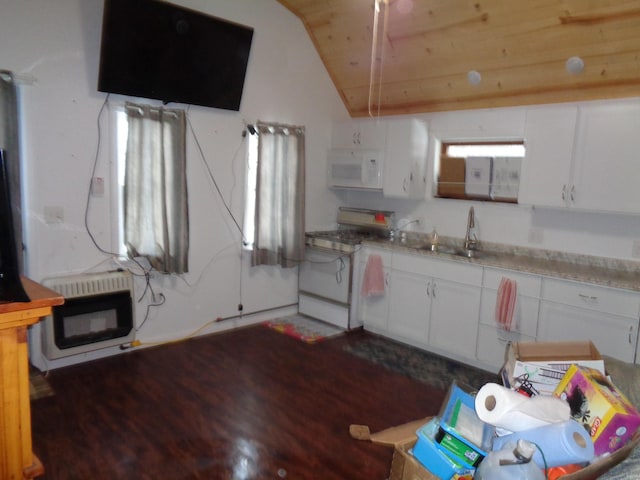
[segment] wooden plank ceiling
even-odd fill
[[[277,0],[302,20],[351,116],[355,117],[508,106],[621,97],[640,96],[640,0]],[[578,55],[584,62],[584,71],[575,75],[566,70],[567,59]],[[470,71],[477,71],[481,77],[480,83],[472,85],[467,78]],[[380,11],[374,23],[376,1]]]

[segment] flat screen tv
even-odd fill
[[[162,1],[152,0],[105,0],[104,4],[98,85],[99,91],[160,100],[165,103],[176,102],[239,111],[253,34],[252,28]]]
[[[18,254],[12,208],[10,189],[10,183],[5,153],[4,150],[0,149],[0,302],[28,302],[30,300],[23,287],[20,276]]]

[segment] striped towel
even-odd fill
[[[367,260],[364,273],[361,291],[361,295],[364,297],[384,295],[385,289],[383,265],[381,256],[376,254],[370,254]]]
[[[498,288],[495,312],[495,318],[497,325],[506,331],[511,331],[513,318],[517,296],[517,285],[516,281],[503,277]]]

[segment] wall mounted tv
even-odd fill
[[[252,28],[162,1],[154,0],[105,0],[104,5],[98,86],[99,91],[161,100],[165,103],[175,102],[239,111],[253,34]]]

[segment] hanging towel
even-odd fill
[[[376,254],[370,254],[367,260],[364,273],[361,291],[361,295],[364,297],[384,295],[385,289],[383,265],[381,256]]]
[[[497,325],[506,331],[511,331],[513,317],[517,295],[517,283],[509,278],[503,277],[498,288],[495,312],[495,318]]]

